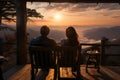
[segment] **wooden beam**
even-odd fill
[[[17,30],[17,64],[26,64],[27,60],[27,41],[26,30],[26,26],[27,16],[26,12],[27,14],[26,9],[26,0],[16,0],[17,6],[17,12],[16,10],[17,14],[17,24],[16,22]]]
[[[25,0],[28,2],[49,2],[62,3],[66,2],[71,3],[120,3],[120,0]],[[14,1],[12,0],[0,0],[1,1]]]
[[[74,3],[120,3],[120,0],[27,0],[29,3],[29,1],[32,2],[52,2],[61,3],[65,2]]]

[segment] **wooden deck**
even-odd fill
[[[120,80],[120,66],[102,66],[100,67],[100,71],[99,73],[95,70],[97,69],[91,68],[88,69],[88,73],[85,72],[85,65],[82,65],[81,68],[81,75],[83,76],[84,80]],[[10,70],[5,73],[4,72],[4,76],[5,80],[30,80],[30,64],[28,64],[24,66],[16,66]],[[73,73],[67,73],[72,71],[71,70],[70,68],[66,69],[67,68],[62,68],[61,71],[61,76],[64,77],[62,76],[67,77],[75,77],[71,74]],[[53,80],[53,73],[54,75],[53,70],[52,68],[49,72],[48,77],[47,75],[46,80]],[[46,76],[44,75],[48,73],[42,72],[38,75],[44,77]]]

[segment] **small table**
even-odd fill
[[[3,63],[4,62],[8,60],[3,56],[0,56],[0,80],[4,80],[2,72],[1,66]]]
[[[88,72],[87,68],[97,68],[98,73],[100,69],[99,65],[100,67],[100,52],[96,51],[98,50],[94,50],[92,51],[87,51],[86,56],[87,57],[86,64],[86,72]],[[92,65],[93,63],[94,67],[90,67],[87,65]]]

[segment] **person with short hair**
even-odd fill
[[[54,42],[56,41],[47,37],[50,31],[49,27],[45,25],[41,27],[40,32],[41,36],[37,37],[37,38],[32,40],[30,44],[30,46],[37,46],[48,47],[52,47],[57,46],[56,42]],[[42,68],[42,70],[45,74],[45,75],[40,77],[39,75],[38,79],[41,80],[45,80],[47,75],[48,75],[49,71],[49,68]],[[50,56],[49,51],[47,56],[49,57],[46,59],[44,60],[49,60],[50,58]]]
[[[57,45],[55,41],[56,40],[51,39],[47,37],[50,31],[49,27],[48,27],[45,25],[41,27],[40,32],[41,36],[37,37],[37,38],[32,40],[31,43],[31,45],[39,46],[43,46],[50,47],[48,46],[52,47],[50,46],[56,46]]]

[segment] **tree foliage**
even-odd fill
[[[7,21],[16,21],[16,4],[14,0],[13,1],[0,1],[0,20],[4,19],[3,20],[7,20]],[[30,19],[30,17],[43,18],[43,15],[40,14],[40,13],[38,13],[35,9],[30,9],[30,8],[27,8],[27,18]],[[0,22],[1,22],[1,21]]]

